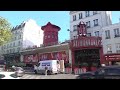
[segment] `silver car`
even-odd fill
[[[17,76],[21,77],[25,74],[25,70],[24,69],[20,67],[16,67],[15,72]]]

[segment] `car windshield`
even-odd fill
[[[16,70],[24,70],[20,67],[17,67]]]
[[[5,77],[5,75],[4,74],[0,74],[0,79]]]

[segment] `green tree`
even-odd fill
[[[0,18],[0,45],[2,45],[10,40],[11,40],[12,35],[11,30],[11,25],[5,18],[1,17]]]

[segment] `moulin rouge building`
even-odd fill
[[[69,62],[70,59],[69,54],[70,56],[70,51],[69,42],[65,42],[61,43],[58,42],[58,32],[60,31],[60,27],[57,26],[52,24],[49,21],[46,25],[41,27],[41,28],[44,32],[43,40],[43,44],[39,47],[28,49],[21,51],[21,61],[22,61],[28,65],[32,64],[31,65],[38,63],[41,60],[64,60],[65,63]]]
[[[24,63],[33,65],[34,64],[38,63],[38,61],[43,60],[53,60],[55,59],[60,60],[64,60],[65,63],[70,63],[72,64],[72,68],[74,68],[75,64],[79,64],[86,63],[90,66],[93,64],[91,63],[95,63],[99,64],[104,63],[103,54],[103,49],[101,43],[101,37],[91,36],[86,36],[87,31],[86,29],[86,25],[83,23],[81,21],[77,27],[77,35],[74,39],[67,41],[69,42],[58,43],[58,32],[60,31],[60,27],[59,27],[48,22],[47,25],[41,27],[41,28],[44,32],[43,43],[44,44],[40,46],[42,47],[34,48],[34,49],[32,48],[27,50],[23,50],[21,53],[21,59]]]

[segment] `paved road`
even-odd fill
[[[77,75],[69,74],[64,74],[50,75],[46,75],[48,76],[37,74],[32,74],[34,73],[30,74],[31,73],[27,74],[26,74],[21,77],[21,79],[75,79]]]

